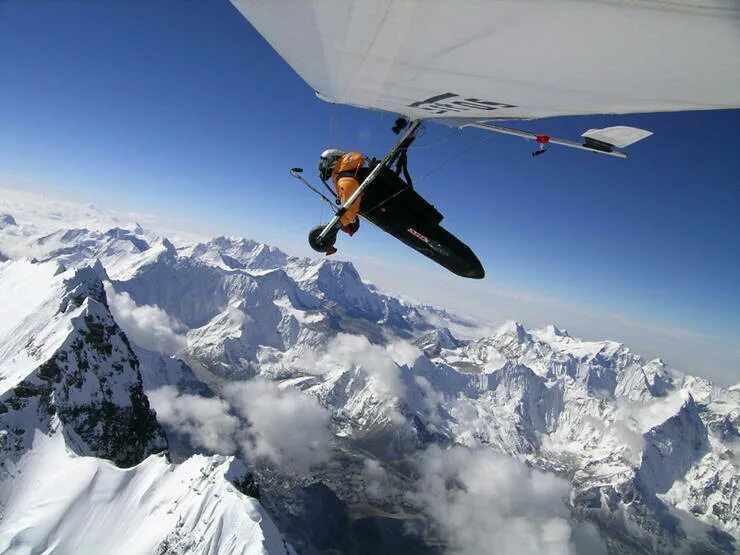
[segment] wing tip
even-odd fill
[[[628,126],[619,125],[600,129],[590,129],[583,133],[581,137],[610,145],[617,148],[624,148],[653,135],[653,132],[644,129]]]

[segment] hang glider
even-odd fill
[[[536,156],[553,144],[624,158],[620,150],[652,134],[648,131],[625,126],[587,130],[577,142],[498,125],[501,120],[524,120],[562,116],[740,108],[740,2],[734,0],[462,0],[230,0],[264,38],[324,101],[396,113],[412,122],[427,120],[463,128],[470,127],[531,139],[539,145]]]
[[[352,196],[343,205],[339,204],[339,196],[326,184],[332,199],[326,196],[303,177],[301,168],[291,168],[291,175],[298,179],[330,205],[335,212],[335,217],[329,224],[316,227],[309,232],[309,244],[316,251],[331,254],[335,251],[334,246],[339,228],[338,221],[344,211],[356,201],[360,202],[359,215],[413,249],[459,276],[481,280],[485,275],[484,268],[475,254],[468,246],[440,225],[444,216],[414,189],[406,165],[405,153],[413,141],[420,124],[419,119],[409,124],[404,120],[398,120],[399,133],[405,129],[401,137],[382,161],[373,160],[358,170],[357,179],[362,183]]]

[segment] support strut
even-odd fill
[[[542,153],[545,144],[555,144],[605,155],[621,158],[627,158],[626,154],[618,150],[615,150],[612,145],[605,143],[598,145],[595,141],[587,139],[583,144],[572,141],[520,130],[491,124],[485,122],[467,123],[460,127],[472,127],[494,132],[521,137],[527,139],[535,140],[542,148],[532,155],[537,155]]]

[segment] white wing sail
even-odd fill
[[[569,115],[740,108],[740,2],[732,0],[530,0],[230,0],[275,49],[324,100],[399,113],[411,119],[456,118],[469,120],[524,119]]]

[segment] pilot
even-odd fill
[[[343,206],[359,187],[358,174],[365,161],[365,156],[356,152],[346,152],[336,149],[328,149],[320,154],[319,169],[320,178],[325,182],[330,178],[333,182],[339,200]],[[351,236],[359,229],[360,223],[357,215],[361,205],[362,195],[340,216],[341,230]]]

